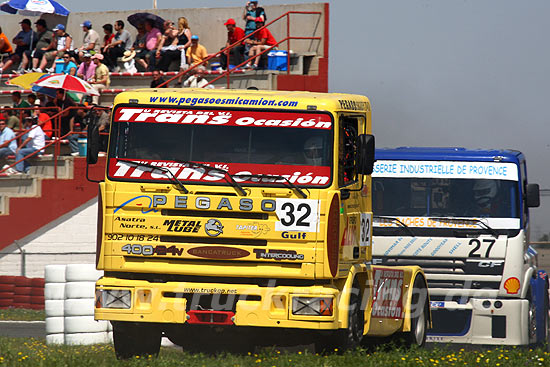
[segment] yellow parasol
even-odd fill
[[[44,73],[32,72],[15,77],[7,81],[6,82],[7,85],[13,85],[21,87],[25,89],[31,89],[33,83],[34,83],[41,77],[47,73]]]

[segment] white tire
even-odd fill
[[[45,300],[45,313],[46,317],[61,317],[65,316],[64,313],[64,301],[62,300]]]
[[[65,317],[64,324],[64,330],[66,334],[79,333],[90,333],[107,332],[107,327],[108,321],[102,320],[94,320],[94,316],[71,316],[69,317]]]
[[[98,332],[96,333],[83,333],[65,334],[65,343],[68,345],[84,345],[101,344],[105,344],[109,343],[108,332]]]
[[[45,326],[46,334],[56,334],[63,333],[64,331],[64,317],[47,317],[45,321]]]
[[[70,282],[66,283],[65,288],[65,299],[72,299],[91,298],[95,298],[95,282]]]
[[[108,327],[107,331],[112,333],[113,329],[111,322],[108,322]]]
[[[67,264],[65,272],[65,278],[67,282],[85,282],[96,281],[103,275],[103,271],[96,270],[95,265],[91,264]]]
[[[44,289],[44,294],[45,300],[64,300],[65,298],[65,283],[46,283]]]
[[[69,316],[94,316],[94,312],[95,298],[83,298],[81,299],[66,299],[64,302],[64,316],[68,317]]]
[[[66,281],[65,278],[65,271],[66,265],[46,265],[45,268],[45,282],[48,283],[63,283]]]
[[[58,333],[60,334],[50,334],[46,335],[46,344],[49,345],[55,345],[64,344],[64,334],[62,333]]]
[[[115,343],[114,342],[113,336],[113,332],[111,331],[110,331],[106,334],[108,334],[108,342],[111,344]]]
[[[161,342],[161,346],[164,347],[178,348],[180,347],[170,341],[167,337],[162,337]]]

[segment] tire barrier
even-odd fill
[[[0,308],[15,308],[38,309],[44,309],[44,286],[45,282],[43,278],[30,278],[22,276],[0,276]]]
[[[56,323],[57,328],[46,331],[47,335],[46,342],[50,344],[85,345],[113,342],[108,333],[113,329],[108,321],[94,319],[95,291],[95,282],[103,275],[103,271],[97,271],[94,265],[88,264],[67,264],[62,270],[59,265],[50,269],[46,266],[45,304],[46,312],[46,320],[63,318],[63,328],[59,333],[59,325]],[[57,335],[63,334],[63,340]]]

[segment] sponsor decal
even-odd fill
[[[403,287],[404,271],[400,270],[385,268],[374,268],[373,298],[372,307],[372,317],[383,318],[403,318],[403,310],[402,301]]]
[[[292,232],[284,231],[286,232],[282,232],[281,237],[285,239],[306,239],[306,233],[300,232]]]
[[[362,101],[346,100],[338,100],[341,109],[360,111],[365,111],[370,109],[369,103],[367,102]]]
[[[428,178],[452,178],[475,179],[496,179],[518,181],[518,169],[516,165],[512,163],[486,162],[435,161],[410,161],[388,160],[376,160],[374,167],[372,177]]]
[[[520,283],[519,279],[515,277],[511,277],[506,280],[504,284],[504,287],[508,294],[517,294],[520,288]]]
[[[151,211],[156,212],[157,210],[153,208],[152,209],[153,203],[153,198],[149,196],[145,195],[141,195],[130,199],[120,205],[114,210],[114,214],[121,209],[130,204],[133,203],[133,205],[140,207],[142,207],[141,212],[144,214],[151,212]],[[147,208],[147,210],[144,209]]]
[[[236,230],[241,232],[239,233],[244,236],[256,237],[267,234],[270,230],[269,226],[267,224],[263,224],[256,222],[252,222],[254,223],[239,225],[241,224],[237,224],[235,227]]]
[[[166,231],[171,232],[197,233],[202,226],[201,221],[185,220],[164,220],[163,226],[167,227]]]
[[[173,256],[181,256],[183,253],[183,248],[181,248],[174,246],[167,247],[163,245],[152,246],[152,245],[127,244],[123,246],[120,249],[128,254],[136,255],[149,256],[157,255],[164,256],[169,254]]]
[[[431,301],[430,303],[430,307],[433,308],[444,308],[445,306],[445,302],[441,301]]]
[[[285,179],[277,179],[268,176],[280,176],[287,178],[292,184],[315,186],[324,186],[329,183],[331,175],[330,167],[326,166],[288,165],[254,164],[213,162],[198,162],[217,168],[225,170],[232,175],[237,175],[234,180],[240,183],[286,183]],[[145,163],[150,165],[169,169],[175,177],[184,182],[225,182],[226,176],[221,172],[206,169],[172,161],[154,160],[118,161],[110,158],[109,163],[109,177],[116,178],[148,180],[169,181],[169,174],[153,168],[139,166],[135,163]],[[267,177],[259,178],[249,177],[253,175],[268,175]]]
[[[209,110],[168,109],[162,108],[142,108],[124,107],[116,110],[115,115],[115,121],[124,122],[161,123],[186,124],[200,124],[213,125],[236,126],[276,127],[291,128],[309,128],[329,130],[333,127],[330,115],[323,113],[318,113],[308,114],[291,112],[239,111]]]
[[[280,250],[272,249],[268,250],[262,249],[254,249],[253,251],[256,255],[256,259],[282,260],[304,260],[304,254],[299,254],[293,250]]]
[[[396,218],[408,227],[419,228],[438,228],[461,229],[483,229],[483,224],[477,223],[474,220],[478,220],[494,229],[505,229],[520,228],[520,218],[482,218],[476,217],[452,218],[436,219],[438,218],[421,217],[397,216]],[[401,227],[403,226],[393,220],[382,218],[373,218],[373,225],[376,227]]]
[[[223,233],[223,228],[224,228],[220,221],[216,219],[209,219],[205,225],[204,227],[205,231],[206,234],[211,237],[216,237]]]
[[[187,250],[188,254],[198,257],[212,259],[235,259],[245,257],[250,255],[250,252],[242,249],[230,247],[216,246],[204,246],[202,247],[197,247]]]

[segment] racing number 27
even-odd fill
[[[477,253],[480,249],[482,245],[481,241],[477,239],[471,239],[469,243],[470,246],[474,246],[474,247],[470,252],[468,256],[471,257],[481,257],[481,253]],[[484,257],[487,258],[490,256],[490,252],[493,246],[496,241],[493,239],[483,239],[483,244],[487,244],[488,245]]]

